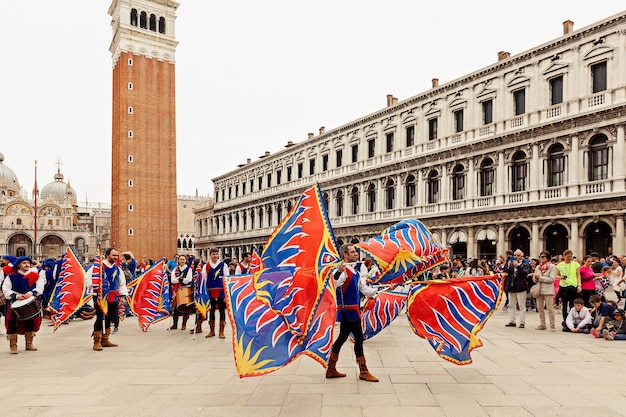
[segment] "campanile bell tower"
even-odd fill
[[[113,38],[109,49],[112,54],[113,71],[112,96],[112,173],[111,242],[112,246],[123,251],[130,250],[140,260],[143,255],[156,260],[162,257],[171,257],[177,250],[176,138],[175,73],[175,54],[177,43],[175,39],[175,22],[178,3],[170,0],[113,0],[108,12],[112,19]]]

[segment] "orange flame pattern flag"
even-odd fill
[[[50,316],[54,326],[54,332],[64,322],[68,319],[87,302],[91,299],[91,288],[85,284],[85,270],[72,249],[68,246],[61,268],[60,274],[50,299],[49,306]]]

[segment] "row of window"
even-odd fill
[[[148,29],[151,31],[160,33],[165,35],[166,29],[165,17],[158,17],[154,14],[149,14],[144,11],[139,12],[137,9],[133,8],[130,13],[130,25],[144,29]]]
[[[608,180],[608,148],[606,135],[601,134],[591,139],[588,154],[588,181]],[[563,145],[556,143],[550,147],[546,161],[547,179],[547,187],[565,186],[566,157]],[[528,168],[527,155],[519,150],[512,158],[510,188],[512,192],[526,191],[528,177]],[[482,161],[479,170],[479,196],[484,197],[495,195],[495,168],[493,159],[487,158]],[[338,190],[335,197],[335,216],[340,217],[344,215],[344,200],[348,198],[350,215],[360,214],[360,188],[354,185],[345,196],[343,190]],[[453,200],[462,200],[466,198],[466,173],[463,165],[459,164],[453,170],[451,181],[451,196]],[[434,169],[429,172],[426,180],[427,204],[437,204],[441,199],[440,174]],[[404,207],[414,207],[417,203],[417,178],[412,174],[407,176],[404,185]],[[396,182],[390,178],[384,182],[384,209],[389,210],[396,208]],[[377,211],[377,187],[372,183],[365,188],[365,211],[371,213]],[[222,215],[221,220],[221,229],[219,218],[216,223],[218,233],[226,231],[226,223],[228,218],[229,232],[233,231],[233,215]],[[272,226],[272,205],[265,209],[268,220],[267,226]],[[249,209],[250,227],[255,227],[255,209]],[[258,215],[259,227],[263,227],[263,210],[259,207],[256,211]],[[278,220],[282,218],[283,210],[282,203],[278,203],[276,208]],[[242,218],[243,230],[247,230],[247,217],[244,211]],[[325,206],[329,207],[329,195],[327,191],[323,195]],[[239,231],[239,214],[234,214],[236,230]],[[287,212],[291,207],[291,202],[287,202]]]
[[[248,191],[259,191],[263,188],[264,176],[249,180],[248,187],[245,182],[222,190],[216,194],[216,201],[223,201],[243,195]],[[592,85],[592,93],[598,93],[607,89],[607,65],[606,61],[591,65]],[[563,74],[549,79],[550,95],[550,105],[556,105],[563,102]],[[522,88],[512,92],[514,104],[514,114],[518,116],[526,113],[526,88]],[[298,162],[295,167],[297,180],[307,175],[313,175],[319,170],[316,166],[317,158],[310,158],[306,166],[304,162]],[[482,125],[488,125],[493,123],[493,113],[494,103],[492,98],[481,102]],[[464,108],[453,111],[454,132],[458,133],[464,131]],[[439,117],[428,118],[428,140],[434,140],[438,138],[438,131]],[[415,146],[415,125],[411,125],[404,128],[405,147]],[[265,174],[266,187],[281,184],[283,180],[283,169],[278,169],[276,173],[276,182],[272,183],[272,173]],[[394,132],[385,133],[385,153],[394,152],[395,136]],[[367,139],[367,158],[374,158],[376,151],[376,138]],[[350,148],[349,163],[357,163],[359,155],[359,144],[352,144]],[[335,168],[341,167],[344,162],[344,149],[336,149],[335,154]],[[323,154],[321,162],[321,171],[324,172],[330,169],[330,154]],[[284,167],[286,183],[292,181],[293,177],[292,166]]]

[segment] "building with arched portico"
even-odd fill
[[[419,218],[440,242],[451,248],[451,256],[492,258],[514,248],[535,256],[545,248],[557,254],[570,247],[579,257],[594,250],[603,255],[625,255],[624,216],[626,212],[626,168],[622,158],[626,149],[626,13],[621,13],[576,31],[572,21],[563,22],[563,35],[516,55],[499,51],[497,62],[442,85],[434,78],[432,88],[400,102],[389,94],[386,107],[330,130],[323,128],[300,143],[288,142],[285,149],[248,161],[232,171],[214,178],[215,200],[210,209],[196,213],[197,240],[235,254],[261,246],[305,188],[319,182],[334,232],[340,242],[357,242],[378,235],[386,227],[404,218]]]
[[[21,187],[14,171],[4,163],[4,155],[0,154],[0,254],[12,254],[16,256],[30,256],[38,260],[49,258],[57,258],[65,254],[67,246],[72,246],[80,259],[85,262],[96,252],[97,242],[107,247],[110,221],[110,208],[99,204],[89,207],[79,207],[76,192],[69,182],[65,182],[60,169],[53,175],[53,181],[47,184],[39,190],[35,188],[32,200]]]

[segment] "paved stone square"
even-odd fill
[[[501,310],[494,313],[479,336],[485,345],[473,351],[473,364],[458,366],[440,359],[427,342],[411,333],[405,315],[401,315],[384,332],[364,344],[370,371],[381,379],[379,383],[360,381],[353,351],[348,342],[341,353],[338,368],[349,375],[345,378],[326,380],[321,365],[305,356],[277,372],[265,376],[241,379],[236,375],[228,326],[225,340],[204,338],[206,332],[193,338],[188,331],[167,331],[170,321],[154,324],[147,333],[141,332],[136,320],[126,319],[111,340],[121,346],[93,352],[90,335],[93,321],[74,321],[53,333],[52,328],[44,325],[35,339],[38,352],[24,352],[24,338],[19,336],[19,355],[10,355],[7,341],[0,349],[0,368],[3,374],[0,395],[3,416],[44,416],[48,417],[93,416],[160,416],[331,417],[476,416],[509,417],[536,416],[555,417],[626,416],[626,341],[607,341],[587,335],[533,330],[538,323],[538,313],[529,311],[525,329],[505,327],[508,315]]]

